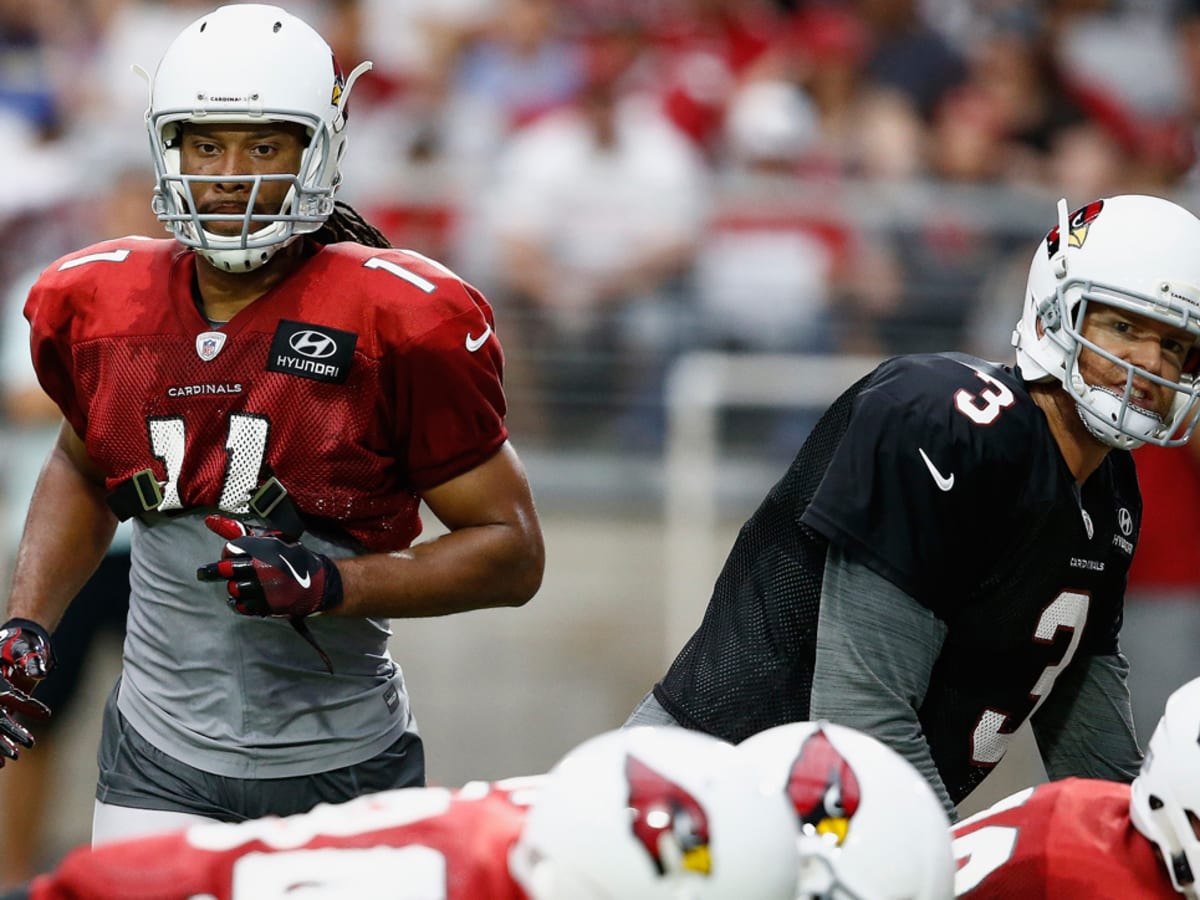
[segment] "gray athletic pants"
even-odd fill
[[[340,803],[363,794],[404,787],[425,786],[423,745],[419,736],[409,731],[376,757],[355,765],[302,776],[260,779],[242,779],[217,775],[191,767],[158,750],[134,730],[117,709],[115,686],[106,703],[102,739],[97,756],[99,775],[95,799],[107,805],[186,813],[226,822],[237,822],[269,815],[283,816],[306,812],[318,803]]]

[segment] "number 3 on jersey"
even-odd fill
[[[956,410],[978,425],[989,425],[1000,415],[1003,410],[1013,405],[1015,398],[1011,390],[1000,381],[976,368],[968,367],[987,385],[977,393],[972,393],[965,389],[959,389],[954,395],[954,403]]]
[[[989,766],[998,763],[1005,753],[1016,726],[1013,722],[1019,723],[1033,714],[1049,694],[1058,676],[1071,662],[1081,639],[1091,599],[1087,594],[1064,590],[1043,611],[1034,630],[1033,641],[1039,644],[1052,644],[1061,629],[1070,633],[1069,642],[1059,661],[1045,667],[1030,691],[1033,707],[1024,715],[1019,715],[1019,710],[1008,713],[990,708],[985,710],[978,720],[972,735],[972,762],[977,765]]]

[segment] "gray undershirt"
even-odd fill
[[[167,755],[202,771],[233,778],[285,778],[332,770],[369,760],[393,744],[405,730],[416,731],[401,671],[390,656],[388,620],[330,616],[310,617],[305,623],[333,662],[334,673],[327,672],[316,651],[283,620],[238,615],[227,607],[225,583],[198,582],[195,571],[220,555],[224,541],[206,528],[203,509],[149,525],[134,521],[130,608],[118,707],[138,734]],[[314,550],[338,558],[354,552],[309,533],[304,539]]]
[[[932,612],[865,566],[848,561],[832,544],[827,554],[821,598],[813,680],[810,702],[810,717],[854,727],[883,741],[911,762],[931,784],[949,813],[955,810],[929,751],[917,714],[948,629]]]
[[[912,763],[932,785],[952,819],[957,814],[932,758],[917,715],[947,632],[947,626],[903,591],[865,566],[849,561],[831,544],[825,566],[810,712],[811,719],[824,719],[857,728],[885,742]],[[1136,775],[1142,757],[1135,741],[1126,682],[1128,663],[1120,654],[1083,657],[1061,677],[1031,721],[1048,776],[1053,779],[1070,776],[1102,778],[1128,782]]]

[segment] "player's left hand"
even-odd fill
[[[43,626],[29,619],[11,618],[0,627],[0,676],[24,694],[31,694],[37,684],[53,670],[56,661],[51,644],[51,636]]]
[[[339,605],[343,599],[341,575],[330,557],[311,551],[298,541],[287,541],[280,532],[251,529],[240,522],[220,515],[210,515],[205,520],[208,528],[227,540],[220,560],[199,567],[196,577],[202,581],[227,581],[228,603],[236,612],[248,616],[299,618],[328,611]]]

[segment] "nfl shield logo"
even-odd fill
[[[226,339],[226,334],[222,332],[212,331],[199,334],[196,339],[196,350],[200,358],[205,361],[210,361],[221,351]]]

